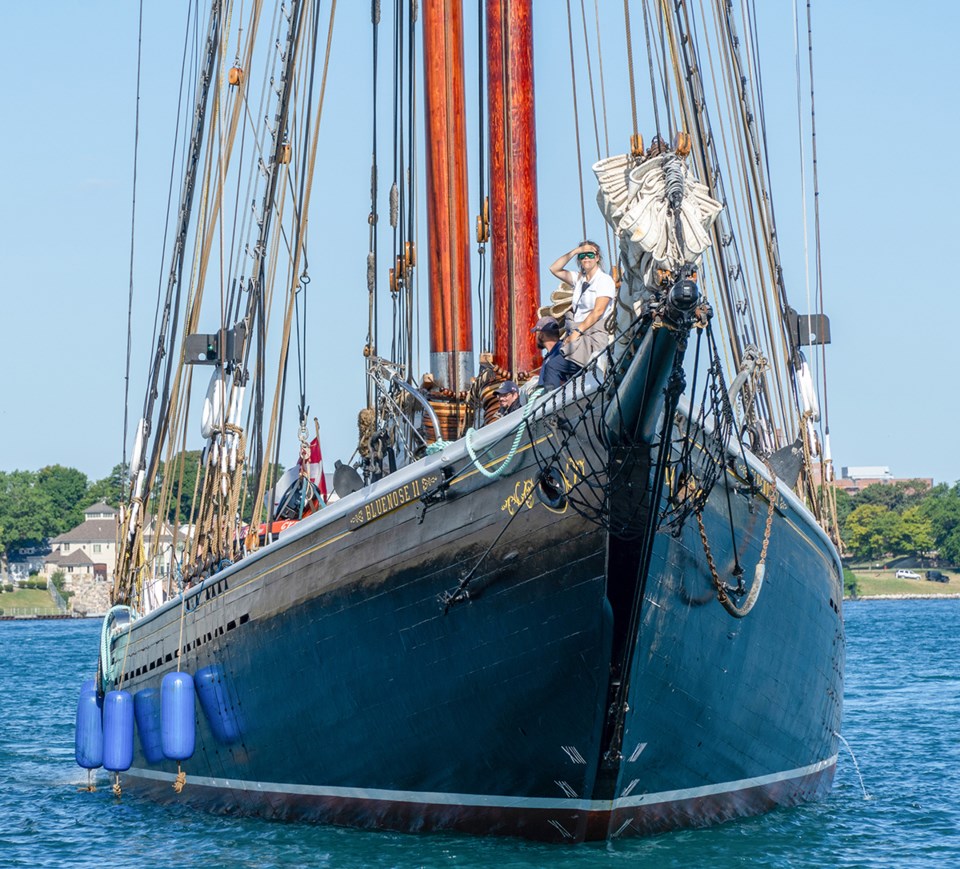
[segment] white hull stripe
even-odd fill
[[[836,754],[829,758],[804,767],[741,780],[699,787],[627,796],[612,801],[445,793],[305,785],[246,781],[187,775],[187,785],[269,794],[282,794],[416,804],[525,809],[570,810],[601,812],[694,799],[741,791],[809,776],[834,765],[837,759]],[[139,778],[173,782],[176,776],[165,772],[147,769],[131,768],[126,774]]]

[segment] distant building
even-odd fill
[[[893,479],[893,475],[889,467],[885,466],[850,466],[846,467],[841,467],[841,477],[853,480],[868,479],[881,481]]]
[[[98,563],[105,564],[107,575],[112,579],[116,562],[117,510],[100,501],[84,510],[84,522],[74,528],[49,540],[52,552],[46,559],[44,573],[48,576],[58,569],[63,569],[67,575],[76,572],[92,572],[91,564]],[[82,553],[87,559],[76,558],[76,553]]]
[[[26,581],[31,574],[40,573],[43,569],[45,557],[52,551],[46,541],[38,543],[29,541],[21,545],[8,548],[6,563],[8,581],[13,582]]]
[[[58,569],[65,575],[64,590],[74,592],[70,604],[75,611],[91,614],[105,613],[109,607],[113,575],[116,563],[117,511],[102,501],[84,509],[84,521],[76,527],[49,540],[51,551],[44,561],[43,573],[49,580]]]
[[[848,466],[841,468],[841,476],[833,481],[833,485],[853,495],[872,485],[878,484],[919,483],[923,489],[930,489],[933,485],[933,478],[895,478],[888,466]]]
[[[72,602],[74,609],[88,613],[103,613],[108,609],[116,570],[117,552],[117,510],[100,501],[84,510],[84,522],[72,529],[50,540],[50,553],[43,561],[43,573],[48,579],[58,570],[64,571],[65,589],[74,592]],[[169,525],[152,520],[144,527],[143,540],[145,553],[157,553],[155,565],[156,576],[164,580],[171,575],[174,558],[173,531]],[[184,539],[189,539],[189,527],[178,531],[178,548],[182,548]]]

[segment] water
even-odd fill
[[[444,835],[432,837],[376,833],[213,816],[139,801],[128,795],[116,800],[102,771],[95,794],[80,791],[87,775],[73,761],[73,716],[80,682],[93,674],[99,626],[96,622],[0,622],[0,867],[255,867],[489,867],[527,869],[549,864],[566,867],[652,866],[657,867],[922,867],[960,866],[960,637],[960,600],[872,601],[846,604],[847,668],[844,736],[854,751],[863,783],[849,754],[841,748],[834,791],[822,802],[708,829],[571,849],[516,841]]]

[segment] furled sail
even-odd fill
[[[597,197],[601,211],[619,238],[621,264],[623,269],[618,308],[618,331],[622,332],[633,318],[639,314],[642,303],[666,280],[674,280],[695,270],[704,251],[711,245],[710,228],[722,209],[721,203],[711,197],[706,186],[694,177],[679,150],[659,150],[654,147],[646,156],[618,155],[598,161],[593,167],[599,186]]]

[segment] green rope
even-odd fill
[[[104,619],[101,630],[101,644],[100,649],[101,665],[101,687],[104,692],[108,685],[116,682],[119,675],[119,662],[114,662],[111,657],[109,638],[109,628],[117,613],[123,611],[128,613],[131,619],[135,619],[138,613],[132,608],[125,605],[116,605],[109,610]]]
[[[527,420],[533,409],[535,400],[544,390],[538,387],[531,395],[522,412],[522,422],[518,428],[511,447],[503,461],[497,468],[492,471],[487,469],[481,462],[473,449],[472,436],[475,430],[471,428],[467,430],[465,438],[466,446],[474,465],[479,472],[489,479],[496,479],[506,472],[516,453],[527,427]]]

